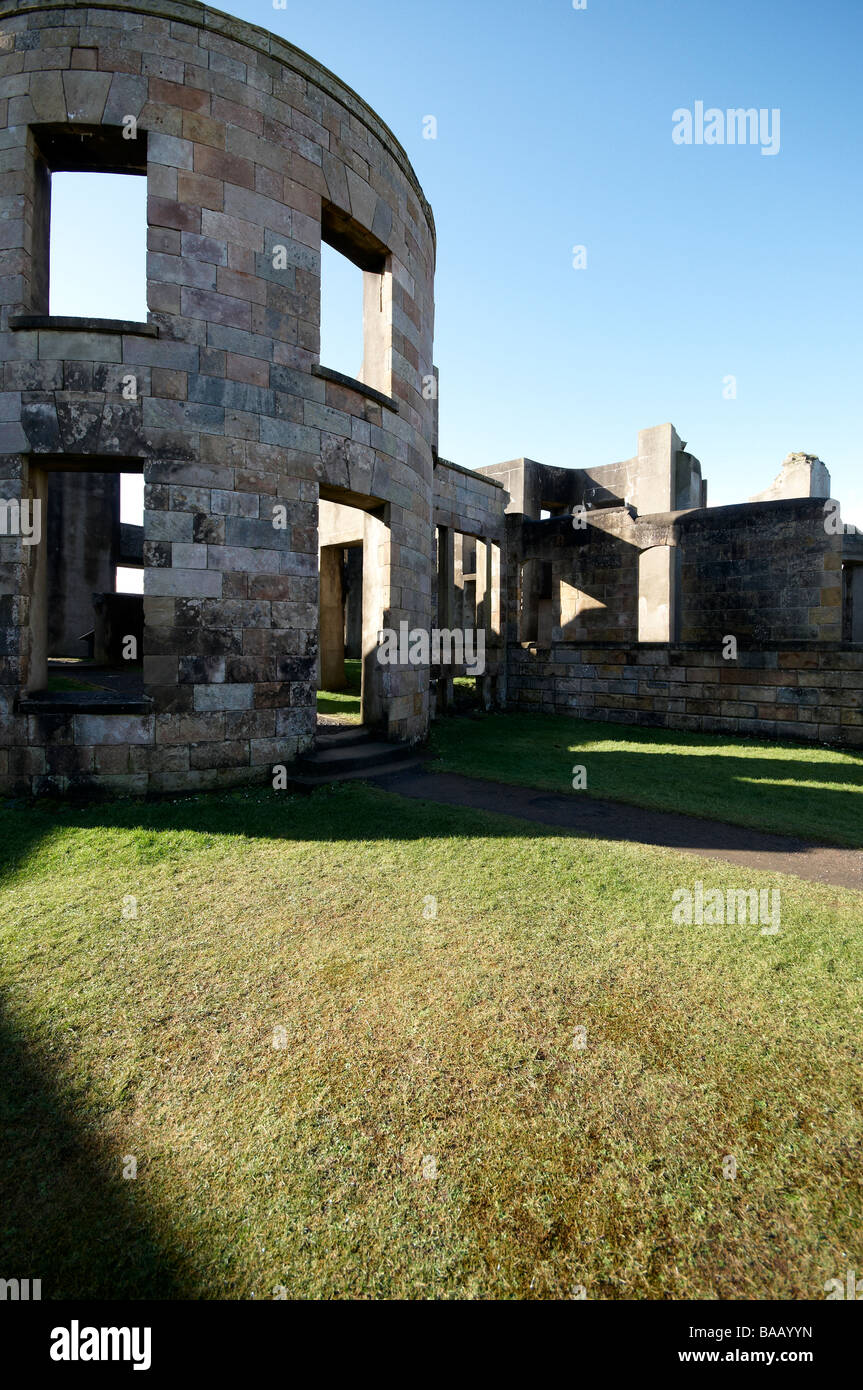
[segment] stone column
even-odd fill
[[[673,427],[669,423],[640,431],[638,437],[638,452],[636,470],[633,480],[631,500],[641,515],[661,513],[674,509],[677,460],[677,454],[681,447],[681,441]]]
[[[345,655],[343,582],[342,578],[343,550],[341,546],[326,546],[320,550],[320,657],[320,689],[333,691],[341,689],[345,685],[344,664]]]
[[[863,564],[856,564],[847,567],[848,575],[847,582],[850,605],[850,641],[857,643],[863,643]]]
[[[394,692],[393,687],[398,678],[398,672],[393,668],[381,666],[378,660],[378,635],[382,628],[393,626],[389,607],[385,607],[390,590],[390,533],[386,522],[370,513],[364,513],[362,628],[363,669],[362,674],[362,722],[373,727],[383,723],[385,715],[385,693],[388,699]]]
[[[48,652],[49,572],[49,559],[45,520],[47,513],[49,474],[45,470],[31,465],[29,469],[29,495],[40,503],[42,523],[42,538],[38,545],[20,546],[29,588],[29,626],[23,634],[22,664],[24,677],[23,686],[27,692],[43,690],[47,687],[48,678],[47,659]]]
[[[491,659],[492,627],[492,602],[493,588],[492,565],[492,545],[485,539],[476,541],[476,586],[477,600],[476,609],[477,615],[476,622],[477,632],[483,631],[486,657],[486,668],[484,673],[477,677],[477,687],[482,705],[486,710],[492,707],[492,679],[489,667]]]
[[[523,642],[537,641],[538,636],[539,614],[539,589],[541,573],[540,561],[534,559],[524,560],[521,569],[521,599],[518,630],[518,641]]]
[[[487,639],[490,623],[490,615],[488,611],[488,602],[490,590],[490,557],[489,548],[486,542],[478,539],[475,543],[475,563],[476,585],[475,591],[476,613],[475,621],[477,630],[485,629]]]
[[[639,557],[638,642],[673,643],[676,633],[676,581],[678,552],[675,546],[655,546],[642,552]]]
[[[362,599],[363,577],[363,550],[361,545],[354,545],[346,548],[345,583],[345,656],[351,659],[362,659]]]
[[[454,587],[455,553],[455,534],[451,527],[438,527],[437,622],[439,628],[449,630],[453,629],[455,600]],[[452,707],[454,697],[452,673],[450,668],[442,667],[438,678],[437,697],[436,703],[439,712]]]

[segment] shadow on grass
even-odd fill
[[[687,804],[662,803],[647,812],[630,796],[617,798],[603,786],[591,795],[544,787],[535,780],[510,777],[508,787],[493,779],[493,773],[473,774],[469,763],[458,774],[393,771],[371,788],[359,781],[320,788],[310,796],[276,792],[268,786],[150,801],[104,801],[87,804],[39,803],[13,810],[0,807],[0,885],[9,883],[46,841],[62,830],[122,830],[137,833],[135,848],[143,863],[178,858],[188,847],[176,836],[186,834],[241,836],[250,840],[325,842],[405,842],[472,835],[501,840],[559,833],[601,841],[618,841],[712,854],[777,855],[773,868],[794,874],[794,856],[808,856],[812,850],[835,848],[836,841],[811,834],[811,815],[801,815],[796,829],[762,828],[756,806],[752,825],[695,814]],[[842,809],[850,832],[860,823],[854,794],[846,794],[853,805]],[[835,881],[844,883],[849,874],[858,888],[854,863]],[[842,792],[825,792],[822,797],[844,799]],[[812,877],[807,866],[800,866],[802,877]]]
[[[147,1210],[143,1185],[121,1179],[121,1153],[105,1155],[88,1131],[86,1102],[66,1093],[57,1056],[38,1031],[30,1042],[0,1013],[0,1126],[4,1135],[0,1180],[0,1273],[4,1278],[41,1278],[44,1298],[177,1298],[206,1296],[203,1273],[195,1273],[195,1253],[170,1248],[169,1240],[154,1229],[153,1212]],[[43,849],[52,855],[51,839],[64,829],[132,832],[138,851],[147,862],[176,857],[196,847],[181,834],[238,836],[272,842],[415,841],[431,837],[454,840],[469,834],[500,840],[561,834],[559,827],[487,814],[486,810],[403,799],[354,783],[307,797],[286,796],[267,789],[189,797],[171,801],[99,803],[85,806],[40,806],[0,809],[0,831],[7,881]],[[93,837],[93,854],[111,855],[111,840]],[[702,830],[708,838],[726,830],[703,821]],[[619,839],[614,820],[608,832],[598,831],[599,838]],[[553,798],[577,809],[578,798]],[[500,808],[506,804],[495,789]]]
[[[171,799],[61,802],[47,799],[30,803],[0,804],[0,885],[9,883],[46,841],[65,829],[138,831],[147,838],[140,848],[149,863],[161,858],[158,837],[161,832],[191,832],[207,835],[243,836],[249,839],[306,841],[417,840],[429,837],[463,835],[474,830],[501,838],[522,837],[524,823],[500,819],[472,828],[463,818],[473,813],[460,807],[433,807],[434,823],[421,803],[412,804],[357,782],[321,788],[311,795],[272,791],[269,785],[234,791],[189,794]],[[362,795],[362,816],[351,814],[352,807],[341,798]],[[177,857],[176,842],[165,850],[165,857]]]
[[[183,1272],[182,1261],[153,1234],[144,1196],[135,1181],[122,1179],[121,1153],[112,1157],[110,1175],[105,1156],[98,1153],[78,1120],[71,1101],[62,1096],[50,1073],[57,1063],[48,1054],[41,1056],[17,1034],[5,1010],[0,1006],[0,1127],[4,1151],[0,1164],[0,1275],[5,1278],[40,1279],[42,1299],[176,1299],[198,1295],[194,1282]]]
[[[206,1270],[197,1266],[196,1252],[170,1248],[170,1239],[156,1231],[142,1182],[122,1179],[122,1151],[106,1154],[94,1139],[99,1117],[86,1098],[65,1089],[63,1063],[47,1030],[16,1027],[12,1012],[0,1001],[0,1278],[42,1280],[42,1299],[178,1299],[207,1297]],[[150,863],[185,852],[174,832],[237,836],[273,841],[421,838],[429,833],[421,808],[408,805],[394,816],[392,798],[360,788],[363,817],[336,807],[334,795],[321,791],[311,798],[281,795],[268,790],[203,795],[170,801],[0,806],[1,871],[8,893],[14,894],[14,877],[39,860],[40,848],[50,857],[57,834],[94,830],[138,833],[138,851]],[[436,834],[454,834],[464,830],[464,811],[434,808]],[[94,842],[93,854],[111,855],[108,838]],[[170,1230],[170,1214],[162,1219]]]
[[[848,749],[825,750],[842,755],[843,762],[827,761],[820,746],[792,745],[793,750],[808,757],[785,757],[788,746],[707,735],[682,735],[672,731],[540,715],[494,714],[457,728],[458,721],[443,721],[433,739],[448,771],[575,796],[571,784],[573,763],[585,763],[589,796],[739,825],[774,834],[795,836],[814,844],[863,848],[863,753]],[[590,746],[614,741],[635,745],[624,748],[598,748]],[[800,785],[804,780],[826,784],[814,787]]]

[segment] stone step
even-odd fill
[[[335,747],[346,747],[357,746],[371,741],[374,737],[373,731],[364,725],[346,726],[334,726],[319,725],[316,732],[316,745],[318,749],[329,749]]]
[[[381,740],[370,739],[354,743],[319,746],[297,760],[298,772],[311,775],[327,774],[337,778],[342,772],[372,771],[399,762],[411,756],[415,751],[410,744],[389,743]]]
[[[349,771],[304,772],[295,774],[290,780],[290,786],[303,790],[310,790],[337,782],[348,780],[370,779],[390,773],[405,771],[421,767],[424,760],[418,756],[413,756]]]

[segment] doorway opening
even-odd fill
[[[319,633],[317,687],[317,725],[376,726],[384,720],[384,674],[377,660],[379,631],[385,624],[383,582],[389,571],[388,556],[389,529],[384,518],[385,507],[375,499],[360,498],[338,489],[329,489],[319,502]]]
[[[143,700],[143,525],[121,519],[121,496],[124,477],[141,473],[132,462],[100,470],[40,460],[40,468],[32,471],[44,511],[46,545],[38,561],[31,604],[32,656],[28,691],[63,705],[102,706]]]
[[[320,547],[320,616],[318,716],[344,723],[360,723],[362,718],[362,609],[363,553],[362,539],[345,544],[331,543]]]

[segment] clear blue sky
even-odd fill
[[[714,504],[738,501],[767,486],[790,450],[815,451],[826,461],[847,519],[863,523],[860,441],[861,84],[862,0],[591,0],[579,11],[567,0],[304,0],[281,11],[268,3],[234,0],[231,11],[288,39],[338,73],[376,109],[405,146],[435,212],[438,234],[436,358],[441,374],[441,453],[470,468],[524,454],[558,466],[599,465],[633,455],[639,428],[671,420],[702,462]],[[671,140],[673,111],[702,100],[706,107],[780,108],[781,148],[773,158],[750,146],[677,146]],[[356,340],[328,317],[323,360],[355,372]],[[572,246],[587,247],[587,269],[572,268]],[[423,140],[423,117],[437,117],[438,139]],[[737,399],[723,399],[723,379],[737,377]]]

